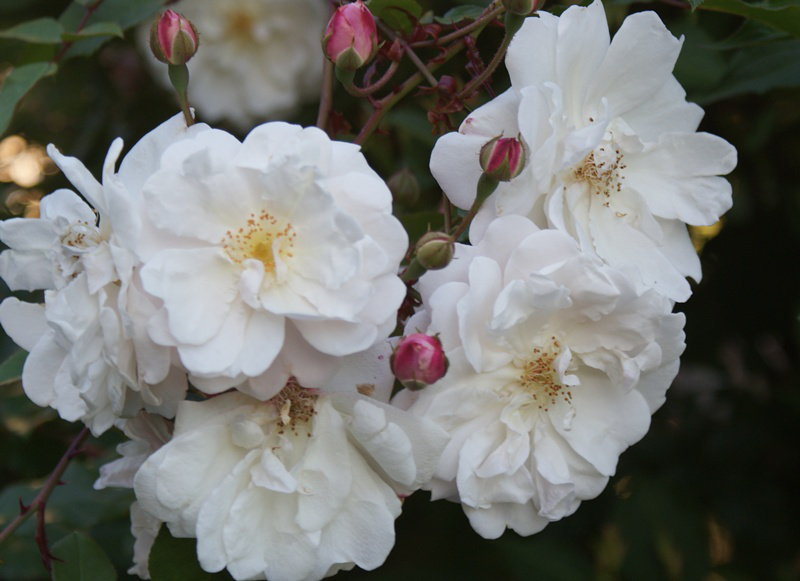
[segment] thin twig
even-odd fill
[[[332,92],[334,64],[325,58],[323,68],[323,77],[322,82],[320,104],[317,119],[316,126],[320,129],[327,132],[327,127],[332,107]]]
[[[374,83],[362,88],[357,87],[353,84],[345,89],[351,94],[358,97],[369,97],[382,88],[395,74],[399,67],[399,62],[393,61],[381,77]]]
[[[361,146],[366,140],[377,128],[380,122],[389,110],[398,102],[421,83],[426,78],[421,71],[417,71],[390,94],[374,104],[374,110],[353,142]],[[463,49],[465,45],[463,38],[448,46],[444,53],[438,55],[423,66],[431,74]],[[478,19],[484,27],[491,21],[487,16],[497,11],[497,15],[505,10],[502,5],[498,8],[493,8],[491,4]]]
[[[432,75],[430,71],[409,45],[408,43],[401,38],[394,34],[392,30],[380,21],[377,22],[378,26],[386,36],[394,42],[398,42],[410,60],[422,74],[429,83],[431,87],[436,87],[438,83],[437,79]]]
[[[487,10],[471,23],[447,35],[435,40],[429,40],[416,42],[409,45],[415,48],[421,48],[435,46],[441,46],[459,39],[481,28],[502,14],[505,10],[502,4],[496,3],[498,5],[493,8],[490,4]]]
[[[20,512],[0,533],[0,545],[8,539],[27,519],[35,513],[40,514],[36,535],[40,550],[43,563],[46,569],[50,571],[52,558],[47,547],[46,535],[44,529],[44,513],[47,500],[60,481],[61,477],[67,468],[72,458],[78,454],[78,450],[89,434],[89,429],[84,427],[75,438],[54,469],[37,495],[30,504],[26,506],[20,501]]]
[[[393,92],[377,103],[377,105],[354,141],[354,143],[361,145],[373,133],[384,116],[392,107],[421,83],[425,79],[421,72],[417,71],[402,84],[396,88]],[[437,57],[437,62],[432,62],[427,65],[430,72],[432,72],[449,60],[464,48],[463,40],[451,45],[444,57]]]
[[[482,72],[477,76],[473,78],[462,88],[457,97],[461,100],[465,100],[482,84],[489,78],[503,61],[506,52],[514,34],[506,33],[497,51],[490,62]]]
[[[96,0],[94,3],[87,5],[84,14],[75,31],[75,33],[79,33],[86,25],[91,16],[99,7],[102,4],[103,0]],[[68,50],[74,43],[74,41],[63,41],[60,50],[50,62],[57,63],[61,60]]]

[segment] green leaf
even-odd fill
[[[58,560],[53,560],[52,581],[109,581],[118,579],[116,573],[108,558],[99,546],[90,538],[78,532],[73,532],[60,540],[52,546],[52,553]]]
[[[163,8],[165,0],[104,0],[97,10],[90,17],[87,26],[80,35],[84,35],[86,30],[99,24],[106,26],[115,24],[123,31],[151,18]],[[69,48],[62,60],[90,55],[100,48],[108,39],[109,33],[102,36],[83,37]],[[78,0],[74,0],[61,15],[59,19],[65,31],[74,34],[86,11],[85,7]]]
[[[57,69],[57,64],[46,62],[39,62],[21,66],[15,67],[5,79],[0,89],[0,136],[4,133],[12,117],[17,104],[28,91],[41,79],[54,73]]]
[[[738,15],[759,22],[763,23],[796,36],[800,36],[800,0],[767,0],[757,3],[747,3],[740,0],[705,0],[702,4],[703,9]]]
[[[88,26],[76,33],[70,33],[66,32],[62,34],[63,41],[69,41],[73,42],[87,38],[102,37],[117,37],[122,38],[124,35],[122,28],[115,22],[99,22]]]
[[[472,5],[463,5],[450,9],[441,17],[435,17],[435,20],[440,23],[448,25],[458,23],[465,20],[475,20],[483,13],[484,7]]]
[[[422,17],[423,10],[419,3],[414,0],[371,0],[368,6],[373,15],[394,30],[406,33],[413,32],[414,22]]]
[[[19,380],[21,377],[24,364],[27,356],[27,352],[23,350],[19,350],[10,356],[0,364],[0,385]]]
[[[162,526],[151,549],[148,564],[150,575],[152,581],[184,581],[188,579],[195,581],[219,581],[232,579],[226,571],[214,574],[202,570],[199,565],[196,552],[196,540],[191,538],[175,538],[171,536],[166,526]]]
[[[787,33],[775,29],[769,26],[756,22],[748,20],[730,36],[719,41],[708,44],[708,49],[717,51],[739,49],[767,43],[773,41],[791,37]]]
[[[164,8],[165,0],[137,0],[133,2],[130,0],[104,0],[104,1],[90,19],[90,23],[99,22],[116,22],[123,30],[136,25],[152,17],[157,13]]]
[[[58,44],[62,42],[61,35],[63,31],[61,24],[53,18],[41,18],[25,22],[5,30],[0,31],[0,38],[4,38],[20,40],[32,43],[47,44]]]
[[[742,50],[736,54],[729,64],[728,73],[715,89],[699,97],[696,101],[703,105],[741,94],[752,93],[762,94],[776,88],[800,87],[800,39],[790,39]]]

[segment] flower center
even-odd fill
[[[293,250],[296,233],[291,223],[283,223],[279,220],[265,211],[258,214],[252,213],[244,226],[236,230],[228,230],[222,242],[223,247],[226,253],[233,262],[240,264],[248,259],[254,259],[260,261],[264,266],[265,272],[274,273],[276,269],[276,259],[285,260],[293,256]]]
[[[88,249],[98,246],[102,241],[102,237],[97,227],[84,221],[79,221],[71,224],[67,230],[61,237],[61,244],[66,247],[68,252],[78,254]]]
[[[280,416],[279,422],[280,426],[278,433],[282,435],[287,427],[294,435],[298,434],[298,426],[307,430],[307,436],[312,435],[308,423],[316,413],[315,408],[318,395],[317,390],[302,387],[295,378],[291,377],[283,389],[275,396],[268,401],[278,412]]]
[[[623,154],[611,142],[607,142],[588,154],[578,166],[572,170],[572,178],[576,181],[587,183],[594,193],[605,198],[603,205],[610,208],[609,200],[612,193],[621,191],[622,182],[625,178],[620,172],[627,167],[623,162]]]
[[[519,386],[529,395],[540,410],[548,411],[550,405],[555,405],[558,399],[562,399],[569,404],[572,399],[571,387],[562,379],[563,375],[558,368],[558,359],[562,353],[560,344],[554,335],[543,346],[534,348],[530,357],[520,365],[521,371],[518,381]]]
[[[226,37],[245,41],[249,41],[253,40],[253,35],[254,17],[252,13],[245,9],[240,8],[229,11],[226,15]]]

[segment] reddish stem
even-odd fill
[[[73,457],[78,454],[78,450],[89,434],[88,428],[84,427],[75,438],[50,475],[42,488],[30,504],[25,506],[20,499],[20,512],[0,533],[0,545],[10,537],[32,514],[37,513],[37,528],[35,537],[41,556],[44,567],[50,572],[53,557],[50,553],[47,541],[44,518],[47,500],[55,488],[60,483],[60,479]]]
[[[75,31],[75,33],[79,33],[86,25],[90,17],[99,7],[102,4],[103,0],[98,0],[95,2],[86,6],[84,14]],[[58,63],[63,57],[67,51],[74,43],[74,41],[63,41],[59,51],[52,60],[53,63]]]

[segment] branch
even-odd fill
[[[374,104],[374,110],[353,142],[361,146],[366,140],[377,128],[381,120],[390,109],[424,80],[432,77],[432,73],[466,47],[463,35],[461,39],[452,44],[441,54],[423,64],[422,68],[410,77],[390,94]],[[476,34],[500,13],[505,10],[502,4],[498,7],[493,4],[488,7],[475,23],[480,22],[480,26],[469,28]],[[425,69],[426,75],[421,71]]]
[[[26,506],[20,501],[20,512],[0,533],[0,546],[31,516],[35,513],[39,513],[36,538],[40,551],[43,564],[49,573],[51,569],[52,557],[49,552],[44,525],[44,516],[46,503],[56,486],[60,483],[60,479],[71,461],[78,453],[78,448],[83,444],[89,433],[89,429],[84,427],[75,438],[50,475],[42,488],[30,504]]]
[[[411,47],[419,48],[444,45],[459,39],[483,27],[503,13],[505,9],[502,4],[495,2],[495,8],[490,5],[484,13],[471,23],[451,33],[436,40],[429,40],[411,43]]]
[[[82,18],[77,27],[75,32],[78,33],[82,31],[91,16],[99,7],[102,4],[103,0],[96,0],[96,1],[86,6],[86,8]],[[68,50],[74,43],[74,41],[63,41],[59,51],[52,60],[53,63],[57,63],[61,60]]]
[[[481,85],[489,78],[503,61],[509,45],[516,31],[509,32],[506,28],[506,33],[500,46],[490,62],[486,67],[483,72],[469,81],[458,94],[457,98],[461,100],[465,100]]]
[[[332,108],[332,89],[334,65],[326,58],[323,65],[323,74],[320,103],[316,125],[320,129],[327,132],[327,128],[330,115]]]
[[[432,88],[436,87],[438,83],[437,79],[432,75],[430,71],[413,50],[408,43],[393,33],[386,25],[379,21],[378,20],[378,25],[384,34],[394,42],[398,43],[411,61],[426,79]]]

